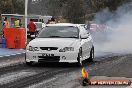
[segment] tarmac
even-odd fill
[[[11,56],[25,53],[25,50],[23,49],[10,49],[4,48],[0,48],[0,57],[7,57]]]

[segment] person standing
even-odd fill
[[[7,19],[7,17],[5,17],[3,25],[4,25],[4,28],[10,28],[10,23]]]
[[[33,19],[30,19],[30,21],[28,25],[28,26],[30,37],[33,35],[37,36],[36,35],[36,25],[33,21]]]
[[[7,19],[7,17],[5,17],[3,24],[2,32],[3,34],[3,38],[4,36],[4,29],[6,28],[10,28],[10,23]]]
[[[55,24],[56,23],[55,18],[52,17],[50,23],[48,24]]]
[[[17,19],[14,24],[15,26],[15,28],[20,28],[20,21],[21,20]]]
[[[47,24],[55,24],[56,23],[55,18],[52,17],[50,20],[48,20]]]

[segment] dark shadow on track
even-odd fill
[[[75,64],[77,63],[53,63],[49,62],[51,63],[38,63],[33,65],[33,66],[38,67],[46,67],[55,68],[59,67],[66,68],[74,68],[72,67],[76,68],[80,68]]]

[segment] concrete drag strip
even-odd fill
[[[132,84],[129,86],[125,88],[132,88]]]
[[[25,60],[24,54],[20,54],[22,55],[17,55],[9,57],[0,57],[0,69],[4,67],[8,67],[16,65],[22,64],[26,61]]]
[[[15,61],[11,61],[7,63],[5,62],[0,63],[0,68],[6,67],[9,66],[16,65],[24,63],[25,62]]]
[[[40,87],[44,88],[43,84],[50,83],[48,82],[54,81],[58,78],[56,76],[55,78],[49,79],[37,84],[32,85],[28,87],[24,87],[27,88],[39,88],[37,87],[42,88]]]
[[[0,84],[0,88],[22,88],[32,85],[36,83],[41,82],[45,80],[49,79],[53,77],[59,73],[63,73],[64,71],[64,73],[70,70],[68,69],[48,69],[46,70],[42,69],[44,70],[40,69],[39,73],[38,71],[35,71],[36,73],[32,75],[26,77],[18,78],[15,80],[11,82],[1,85]],[[29,72],[32,72],[33,68],[32,70]],[[72,68],[71,70],[73,70]]]
[[[49,79],[43,81],[37,84],[32,85],[28,87],[25,88],[70,88],[76,84],[78,85],[76,86],[80,85],[77,79],[75,79],[79,77],[78,76],[80,77],[81,76],[79,71],[77,70],[72,72],[66,71],[68,72],[58,74]]]
[[[131,59],[132,55],[125,55],[123,56],[119,56],[109,57],[104,61],[98,61],[92,64],[90,64],[86,63],[85,68],[85,69],[89,71],[89,73],[90,79],[94,79],[92,80],[98,79],[113,80],[111,79],[120,80],[118,79],[125,80],[131,80],[132,82],[132,77],[130,76],[129,75],[127,72],[131,73],[132,72],[128,72],[132,69],[128,67],[131,67]],[[131,86],[127,85],[90,85],[85,87],[81,86],[80,81],[79,83],[79,79],[81,76],[81,69],[77,69],[77,70],[71,72],[67,72],[62,74],[59,74],[52,78],[47,81],[42,81],[41,83],[34,85],[33,85],[28,88],[83,88],[81,87],[86,88],[124,88],[129,87],[127,88],[132,88]],[[122,74],[119,73],[121,72]],[[128,68],[130,69],[127,69]]]
[[[57,75],[53,78],[48,80],[46,80],[40,83],[27,87],[25,88],[132,88],[132,84],[131,86],[123,85],[118,85],[120,86],[114,85],[105,85],[107,86],[103,85],[89,85],[84,87],[82,86],[81,85],[78,80],[78,78],[77,78],[79,74],[74,75],[72,75],[76,73],[73,72],[71,73],[67,73],[66,75],[66,72],[63,76],[63,74]],[[104,80],[102,79],[107,80],[111,80],[113,79],[118,80],[122,79],[120,80],[131,80],[132,82],[132,78],[118,77],[113,77],[99,76],[95,76],[91,77],[91,79],[96,80]]]
[[[25,71],[21,71],[19,72],[15,72],[7,74],[0,76],[0,85],[6,84],[10,82],[12,82],[18,79],[29,76],[33,75],[37,72],[29,72]]]

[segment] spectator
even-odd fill
[[[14,24],[15,26],[15,28],[20,28],[20,21],[21,20],[17,19]]]
[[[36,26],[34,22],[33,23],[33,19],[30,19],[30,21],[28,25],[28,26],[30,37],[33,35],[37,36],[36,35]]]
[[[51,20],[48,20],[47,24],[55,24],[56,23],[55,18],[52,17]]]
[[[7,19],[7,17],[5,17],[3,24],[2,32],[3,34],[3,38],[4,36],[4,29],[6,28],[10,28],[10,23]]]
[[[4,28],[10,28],[10,23],[7,19],[7,17],[5,17],[3,25],[4,25]]]
[[[45,24],[49,24],[51,20],[47,20],[49,21]]]

